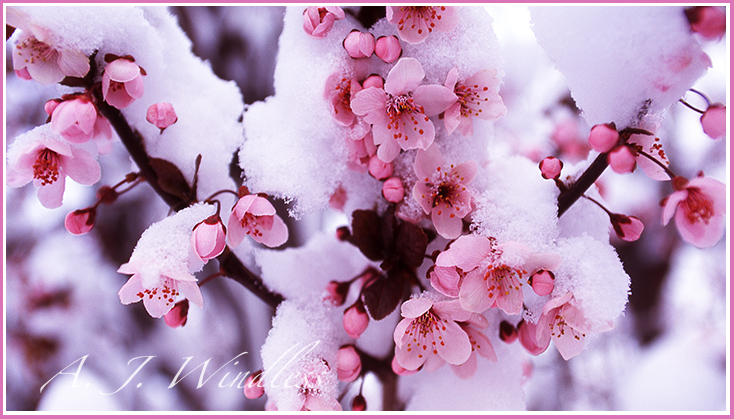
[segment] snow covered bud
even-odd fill
[[[394,373],[399,376],[408,376],[416,373],[419,370],[408,370],[404,368],[398,363],[397,358],[398,357],[393,357],[393,359],[391,363],[391,367]]]
[[[366,411],[366,401],[363,395],[359,394],[352,400],[351,405],[351,410],[354,411]]]
[[[170,327],[173,328],[181,327],[185,325],[187,321],[187,317],[189,309],[189,303],[187,298],[176,303],[174,307],[167,313],[163,315],[165,323]]]
[[[157,127],[162,131],[169,126],[177,122],[177,116],[171,104],[163,102],[151,105],[147,110],[146,116],[146,120]]]
[[[345,15],[344,11],[338,6],[319,7],[315,6],[310,6],[304,10],[303,19],[304,19],[303,28],[306,33],[314,39],[325,38],[336,20],[344,19]]]
[[[96,215],[96,210],[94,207],[72,211],[65,216],[65,227],[70,234],[77,235],[82,235],[88,233],[93,228]]]
[[[538,325],[522,320],[518,326],[518,338],[522,346],[532,355],[537,356],[544,352],[548,347],[550,343],[550,340],[544,341],[542,345],[538,342],[537,333]]]
[[[348,335],[354,339],[358,339],[366,329],[369,323],[369,317],[361,300],[357,300],[354,305],[345,310],[343,318],[343,326]]]
[[[500,324],[499,329],[500,339],[504,342],[508,344],[512,344],[517,340],[518,336],[518,331],[515,326],[508,322],[504,320]]]
[[[699,34],[704,38],[708,40],[718,40],[722,38],[726,31],[726,13],[725,8],[716,6],[698,6],[685,9],[685,13],[691,26],[692,31]]]
[[[620,239],[631,242],[638,240],[644,229],[644,224],[637,217],[631,216],[627,216],[623,214],[610,214],[610,219],[615,232]]]
[[[112,106],[118,109],[124,109],[137,99],[142,98],[144,91],[144,86],[142,78],[145,74],[144,70],[135,63],[133,57],[128,57],[116,58],[108,54],[105,58],[106,61],[111,60],[105,67],[102,79],[102,90],[104,100]]]
[[[683,177],[676,177],[673,181],[675,192],[663,200],[663,224],[667,225],[671,218],[675,215],[676,226],[683,240],[700,248],[707,248],[716,244],[723,237],[726,225],[726,186],[720,181],[705,177],[702,174],[689,182]]]
[[[370,33],[363,33],[358,30],[354,30],[344,39],[343,45],[350,57],[355,58],[366,58],[371,56],[375,49],[375,37]]]
[[[544,179],[558,179],[560,175],[561,171],[563,167],[563,163],[555,157],[549,156],[542,160],[539,164],[541,174]]]
[[[251,399],[256,399],[260,397],[264,394],[264,389],[261,378],[262,378],[263,372],[261,369],[246,378],[244,386],[244,394],[246,398]]]
[[[726,106],[720,103],[715,103],[717,104],[710,105],[702,115],[700,119],[704,132],[710,137],[717,140],[723,137],[726,133]]]
[[[401,180],[397,177],[392,177],[384,181],[382,189],[382,193],[384,197],[388,202],[395,203],[401,202],[403,199],[405,194],[404,187]]]
[[[599,124],[592,127],[589,137],[589,145],[596,151],[602,153],[610,151],[617,143],[619,139],[619,134],[613,122],[609,124]]]
[[[382,60],[387,63],[391,63],[397,60],[402,54],[402,48],[397,37],[391,35],[389,36],[384,36],[380,37],[376,40],[374,50],[376,55]]]
[[[552,272],[547,270],[541,269],[532,275],[528,280],[528,284],[530,285],[537,295],[542,296],[548,295],[553,291],[554,287],[555,276]]]
[[[391,176],[393,172],[393,163],[386,163],[381,160],[375,155],[370,158],[368,169],[370,174],[374,177],[379,180],[383,180]]]
[[[608,162],[613,171],[620,174],[624,174],[633,172],[636,166],[636,157],[629,145],[622,145],[614,148],[608,155]]]
[[[365,90],[366,89],[370,87],[375,87],[380,89],[384,87],[384,79],[378,75],[373,74],[366,79],[362,82],[362,86]]]
[[[337,365],[337,371],[338,379],[343,382],[352,382],[358,377],[362,366],[360,356],[353,345],[344,345],[338,350],[336,363]]]
[[[223,252],[226,245],[226,229],[218,215],[213,215],[196,225],[191,236],[191,243],[195,253],[198,258],[205,262],[218,256]]]
[[[46,102],[44,108],[51,117],[51,129],[55,132],[59,133],[63,138],[72,143],[84,143],[90,140],[94,133],[94,129],[98,114],[96,106],[93,104],[90,97],[85,95],[77,95],[67,100],[60,101],[57,99]]]

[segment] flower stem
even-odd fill
[[[608,153],[601,153],[573,184],[564,191],[559,194],[557,202],[558,206],[557,214],[559,218],[569,209],[602,174],[608,165],[607,157]]]

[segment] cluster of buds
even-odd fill
[[[397,37],[391,35],[378,37],[376,40],[373,34],[354,30],[344,39],[343,46],[351,58],[368,58],[374,54],[379,58],[386,63],[392,63],[402,56],[402,48]]]

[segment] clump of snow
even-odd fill
[[[566,78],[573,97],[590,125],[613,122],[620,128],[636,125],[646,115],[657,118],[683,95],[710,65],[710,60],[693,36],[682,6],[615,7],[575,6],[564,7],[530,6],[533,29],[540,44],[549,54]]]

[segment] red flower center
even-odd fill
[[[702,193],[700,189],[695,187],[687,188],[688,194],[687,198],[680,204],[688,221],[692,224],[702,222],[708,225],[710,218],[714,215],[713,202],[706,194]]]
[[[60,164],[60,160],[57,153],[47,148],[46,148],[38,153],[36,160],[33,166],[34,179],[39,179],[41,182],[41,186],[51,184],[57,181],[59,177]]]

